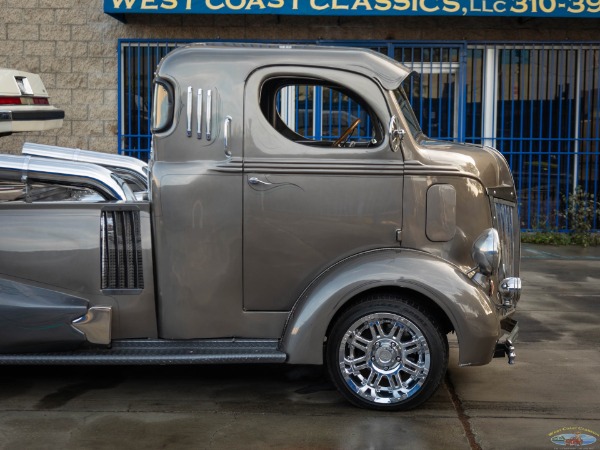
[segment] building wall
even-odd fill
[[[55,105],[65,110],[66,118],[62,130],[9,136],[0,139],[0,151],[18,152],[25,141],[110,152],[115,152],[117,147],[117,44],[119,38],[187,39],[302,40],[328,39],[343,40],[418,40],[553,41],[595,41],[599,39],[600,19],[458,18],[443,17],[431,18],[407,17],[403,18],[252,16],[217,15],[205,16],[130,15],[124,24],[103,13],[102,0],[0,0],[2,19],[0,23],[0,66],[40,73]]]

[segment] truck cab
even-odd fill
[[[102,166],[125,192],[116,198],[105,194],[95,201],[0,202],[0,225],[22,238],[15,228],[19,219],[47,216],[70,231],[47,245],[48,256],[63,257],[64,266],[47,267],[39,262],[41,238],[23,248],[0,248],[5,255],[23,251],[31,263],[15,269],[2,262],[0,279],[6,286],[33,289],[38,302],[29,300],[39,320],[61,321],[73,336],[41,332],[22,346],[23,336],[12,329],[0,350],[0,363],[31,363],[31,350],[42,344],[56,356],[36,355],[44,363],[137,363],[283,362],[291,364],[325,364],[335,385],[352,404],[373,409],[404,410],[416,407],[432,395],[442,381],[448,362],[447,333],[457,333],[460,366],[488,364],[494,356],[508,355],[512,363],[518,325],[511,318],[520,296],[519,259],[519,225],[514,184],[505,159],[492,148],[431,140],[423,134],[402,85],[411,74],[407,68],[382,55],[362,49],[244,44],[195,44],[172,51],[157,67],[154,92],[152,154],[147,169],[147,187],[133,186],[116,163],[80,163]],[[48,303],[63,306],[63,318],[56,318]],[[66,254],[65,239],[72,257],[87,266],[75,268]],[[71,270],[78,274],[77,281],[57,275]]]

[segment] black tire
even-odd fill
[[[366,298],[343,313],[335,322],[328,337],[326,351],[326,362],[331,379],[343,396],[356,406],[375,410],[394,411],[407,410],[417,407],[433,395],[443,380],[448,364],[448,343],[434,317],[416,301],[406,296],[377,294]]]

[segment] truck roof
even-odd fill
[[[412,71],[405,66],[384,55],[368,49],[345,47],[333,47],[309,45],[286,45],[247,43],[196,43],[181,47],[171,52],[162,60],[157,69],[157,76],[176,73],[195,63],[210,63],[214,70],[234,70],[245,77],[258,68],[272,65],[283,66],[288,65],[321,67],[339,69],[355,72],[374,78],[386,89],[395,89]],[[231,64],[235,64],[235,68],[227,67]]]

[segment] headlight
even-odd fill
[[[472,257],[475,262],[480,273],[487,276],[491,275],[498,270],[500,261],[500,245],[498,232],[493,228],[489,228],[482,233],[474,242],[472,250]]]

